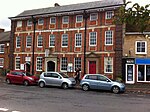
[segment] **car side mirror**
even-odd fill
[[[57,77],[60,79],[62,79],[62,77],[60,76]]]
[[[112,82],[111,81],[107,79],[106,81],[108,82]]]

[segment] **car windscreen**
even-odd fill
[[[61,74],[62,77],[65,78],[69,78],[69,76],[64,73],[58,73]]]

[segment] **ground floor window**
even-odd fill
[[[2,58],[0,58],[0,67],[3,68],[4,64],[4,59]]]
[[[138,81],[150,81],[150,65],[138,65]]]
[[[36,62],[36,70],[38,71],[42,71],[42,57],[37,57]]]
[[[62,57],[61,60],[61,70],[67,71],[67,63],[68,65],[67,57]]]
[[[104,72],[107,73],[113,73],[113,58],[111,57],[104,57]]]
[[[16,70],[20,70],[20,57],[16,57],[15,60],[15,68]]]
[[[82,58],[79,57],[75,58],[75,62],[74,67],[75,69],[74,70],[77,68],[81,68],[81,59]]]

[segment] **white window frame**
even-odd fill
[[[81,57],[75,57],[74,60],[74,70],[75,72],[76,68],[81,68],[82,66],[82,61]]]
[[[42,71],[42,63],[43,65],[42,61],[43,63],[42,59],[44,58],[40,57],[36,57],[36,71]],[[41,68],[41,69],[40,70],[40,68]]]
[[[69,22],[69,16],[63,16],[62,19],[62,23],[64,24],[68,24]],[[66,20],[67,20],[67,21],[66,22]]]
[[[68,47],[68,34],[62,34],[62,43],[62,47]],[[63,45],[65,43],[67,43],[67,45]],[[67,38],[67,42],[65,41]],[[65,36],[65,37],[64,38],[64,36]]]
[[[43,47],[43,36],[42,35],[38,35],[38,37],[37,37],[37,47],[41,48],[41,47]],[[42,39],[40,39],[41,37]],[[39,40],[40,39],[40,40]]]
[[[68,58],[66,57],[62,57],[61,60],[61,71],[67,71],[68,62]]]
[[[113,31],[112,30],[109,30],[105,31],[105,45],[113,45]],[[111,43],[107,43],[107,39],[109,39],[110,40],[111,38],[111,42],[109,41]]]
[[[20,70],[21,65],[20,67],[20,61],[21,61],[20,57],[15,57],[15,70]],[[18,62],[19,62],[19,63],[18,64]]]
[[[32,42],[32,36],[28,35],[27,37],[26,35],[26,46],[27,48],[31,48]],[[31,39],[31,41],[29,41],[29,36]]]
[[[20,48],[21,47],[21,38],[22,37],[18,36],[16,38],[16,48]],[[18,40],[19,38],[20,40]]]
[[[107,11],[105,14],[105,18],[108,19],[112,19],[112,18],[114,15],[114,11]]]
[[[0,53],[4,53],[5,51],[4,52],[5,48],[5,44],[0,44]]]
[[[32,20],[30,19],[28,20],[27,21],[27,26],[32,26]]]
[[[17,27],[22,27],[22,21],[17,21]]]
[[[83,15],[76,15],[76,23],[80,23],[83,22]],[[81,20],[77,20],[79,19],[80,16],[81,18]]]
[[[104,73],[113,73],[113,57],[104,57]],[[108,64],[111,66],[112,70],[111,72],[107,71],[107,68]],[[110,61],[110,63],[108,63],[108,59],[112,59]]]
[[[56,24],[56,18],[57,17],[50,17],[50,24]],[[52,19],[54,19],[55,21],[53,23]]]
[[[97,32],[90,32],[89,35],[89,46],[96,46],[97,44]],[[93,40],[91,36],[94,36],[90,34],[95,33],[95,44],[91,44],[91,40]]]
[[[135,44],[135,54],[147,54],[147,41],[136,41]],[[145,44],[145,52],[137,52],[137,43],[139,42],[144,42]]]
[[[43,18],[39,18],[38,21],[38,25],[43,25],[44,23],[44,19]]]
[[[90,14],[90,21],[96,21],[98,18],[98,13],[94,13]]]
[[[76,33],[75,36],[75,47],[81,47],[82,45],[82,33]]]
[[[49,47],[55,47],[55,35],[51,34],[49,36]]]
[[[0,68],[3,68],[4,66],[4,58],[0,58],[0,61],[2,65],[0,65]]]

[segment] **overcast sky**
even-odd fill
[[[25,10],[37,9],[40,8],[53,7],[56,2],[60,4],[60,5],[64,5],[80,3],[96,1],[99,1],[97,0],[3,0],[2,2],[1,0],[0,11],[0,28],[2,28],[6,30],[4,31],[9,31],[10,29],[10,19],[9,21],[8,17],[13,17],[19,14]],[[150,3],[150,0],[129,0],[133,2],[131,3],[139,3],[139,5],[144,6],[142,5],[146,6],[145,5]]]

